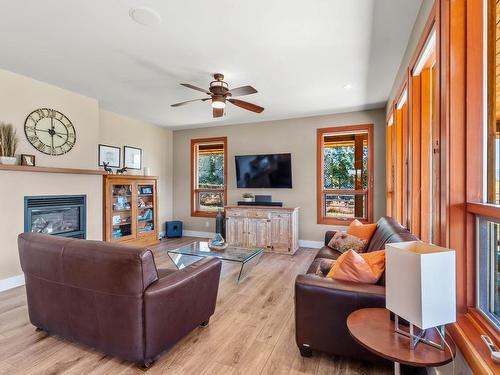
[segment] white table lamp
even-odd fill
[[[386,245],[386,308],[395,314],[395,331],[411,338],[409,347],[413,350],[419,341],[444,349],[444,342],[437,344],[424,338],[425,330],[436,327],[444,338],[444,325],[456,321],[456,295],[455,262],[455,251],[419,241],[392,243]],[[410,333],[399,330],[399,316],[410,323]],[[414,335],[414,325],[423,330],[418,335]]]

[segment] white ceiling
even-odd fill
[[[0,0],[2,19],[0,23],[0,68],[26,75],[98,99],[102,108],[172,128],[196,127],[210,125],[231,124],[341,112],[354,109],[382,107],[388,96],[422,0],[213,0],[177,0]],[[249,84],[254,86],[260,93],[240,98],[265,107],[263,114],[256,114],[228,104],[226,117],[212,120],[210,102],[199,102],[173,109],[169,104],[205,96],[179,85],[182,81],[206,88],[215,72],[223,72],[231,88]],[[134,6],[147,6],[157,11],[164,21],[158,26],[148,28],[130,20],[129,9]],[[346,84],[354,86],[349,90],[343,89]]]

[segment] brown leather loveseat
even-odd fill
[[[18,236],[18,242],[21,265],[25,276],[29,315],[31,323],[46,332],[93,347],[105,353],[148,366],[162,352],[168,349],[199,325],[206,325],[215,309],[221,266],[220,259],[206,258],[180,270],[164,270],[159,274],[151,251],[135,247],[97,241],[88,241],[31,233],[25,233]]]
[[[349,314],[358,309],[372,307],[385,307],[385,281],[384,274],[376,285],[339,281],[324,277],[320,268],[327,269],[339,257],[340,253],[326,246],[336,232],[328,231],[325,237],[325,246],[318,253],[306,274],[298,275],[295,284],[296,341],[302,356],[311,356],[314,350],[336,355],[375,362],[381,362],[380,358],[376,356],[355,342],[348,332],[346,321]],[[392,243],[419,240],[391,217],[383,217],[377,222],[378,226],[367,247],[367,252],[384,249],[386,243]]]

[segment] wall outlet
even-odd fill
[[[209,225],[209,221],[206,221],[205,223],[205,227],[208,228],[210,224]]]

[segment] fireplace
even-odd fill
[[[59,196],[31,196],[25,197],[25,208],[24,231],[84,239],[86,238],[86,195],[61,195]]]

